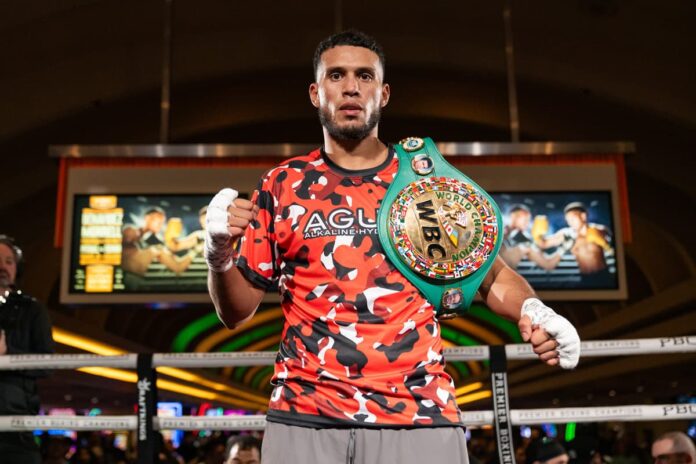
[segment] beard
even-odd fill
[[[370,116],[366,123],[360,126],[339,127],[331,117],[328,111],[318,108],[318,114],[321,125],[326,128],[329,134],[335,139],[339,141],[359,141],[365,139],[379,123],[381,116],[381,109],[377,108]]]
[[[0,289],[9,289],[13,288],[14,284],[14,283],[10,277],[10,275],[6,273],[0,273]]]

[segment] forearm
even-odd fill
[[[543,269],[547,270],[551,270],[555,269],[560,262],[562,258],[562,254],[556,253],[549,257],[545,256],[541,251],[537,250],[532,250],[529,254],[529,259],[535,263]]]
[[[252,285],[242,274],[236,266],[232,266],[229,270],[223,273],[212,271],[208,272],[208,288],[218,316],[225,326],[232,329],[244,323],[254,314],[264,295],[264,291]]]
[[[505,262],[499,256],[481,285],[479,291],[486,304],[491,310],[500,315],[514,321],[519,321],[521,309],[525,300],[536,296],[533,290],[524,278],[504,263]]]

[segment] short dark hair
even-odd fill
[[[511,207],[510,212],[511,214],[516,212],[519,211],[524,211],[527,213],[531,214],[530,208],[523,204],[519,203],[515,204]]]
[[[23,255],[22,251],[16,244],[14,238],[4,234],[0,234],[0,244],[6,245],[11,251],[13,253],[15,264],[19,264],[21,262]]]
[[[385,54],[380,44],[372,37],[359,30],[351,29],[338,33],[334,34],[321,41],[316,48],[313,60],[314,74],[315,78],[321,61],[321,56],[325,51],[338,46],[352,46],[365,48],[377,54],[384,74],[386,69],[385,66]]]
[[[15,285],[19,282],[23,274],[24,262],[22,249],[17,245],[15,239],[5,234],[0,234],[0,244],[3,244],[10,248],[10,249],[13,254],[16,266]]]
[[[575,211],[582,213],[587,213],[587,208],[584,203],[577,201],[576,202],[572,202],[566,205],[564,209],[564,214],[567,214],[568,212]]]
[[[257,438],[251,435],[236,435],[229,438],[226,444],[225,455],[225,460],[229,459],[231,451],[234,446],[238,446],[240,450],[250,450],[254,448],[258,449],[260,457],[261,453],[261,441]]]
[[[160,214],[164,216],[166,216],[166,212],[161,207],[155,206],[153,206],[148,208],[145,212],[144,216],[147,216],[151,214]]]

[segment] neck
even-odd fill
[[[388,151],[387,146],[378,139],[376,129],[367,137],[361,140],[338,140],[334,138],[324,129],[324,147],[326,154],[334,163],[342,168],[349,170],[361,170],[376,167],[383,163],[386,159],[388,155]]]

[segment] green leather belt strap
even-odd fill
[[[468,309],[482,281],[496,257],[502,242],[502,216],[493,199],[478,185],[446,161],[431,139],[410,137],[395,146],[399,162],[399,169],[380,206],[378,217],[378,234],[386,255],[399,271],[420,290],[436,309],[438,317],[445,318],[462,314]]]

